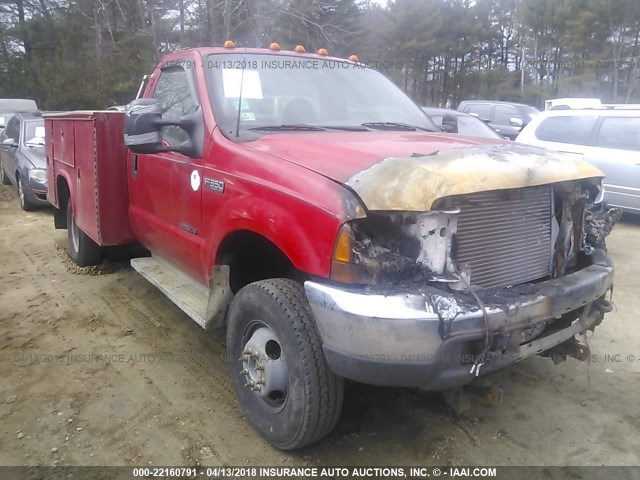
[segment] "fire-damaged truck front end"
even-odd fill
[[[613,307],[607,295],[613,288],[613,268],[604,240],[622,213],[616,209],[607,210],[602,202],[601,172],[574,156],[510,144],[481,146],[402,158],[388,158],[344,182],[364,206],[367,214],[343,224],[336,241],[331,282],[307,281],[305,287],[331,369],[343,377],[372,384],[414,387],[429,390],[449,389],[536,354],[551,355],[556,361],[568,355],[585,360],[589,348],[575,337],[595,328]]]

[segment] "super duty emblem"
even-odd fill
[[[217,180],[205,177],[204,182],[204,188],[218,193],[224,193],[225,182],[221,181],[222,180]]]

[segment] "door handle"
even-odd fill
[[[132,154],[132,178],[137,179],[138,177],[138,154]]]

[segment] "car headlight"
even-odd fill
[[[46,170],[42,169],[33,169],[28,171],[28,175],[30,180],[35,181],[41,183],[45,182],[47,177],[46,172]]]
[[[350,221],[342,226],[335,241],[331,274],[333,280],[346,283],[367,283],[390,284],[409,281],[441,281],[454,282],[458,279],[456,266],[451,256],[453,239],[457,230],[457,218],[458,210],[446,211],[376,213],[372,212],[365,218]]]
[[[594,204],[597,205],[603,202],[605,197],[605,188],[603,182],[603,180],[600,180],[600,182],[598,192],[595,199],[594,200]]]

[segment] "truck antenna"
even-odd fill
[[[236,127],[236,131],[235,136],[238,137],[239,135],[239,131],[241,115],[242,101],[242,97],[244,70],[244,65],[241,72],[241,78],[239,94],[239,99],[237,116]]]

